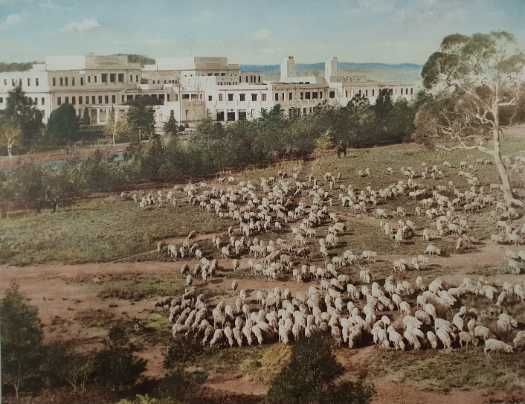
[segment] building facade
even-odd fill
[[[8,92],[19,86],[43,114],[46,123],[51,113],[63,104],[71,104],[80,118],[90,125],[97,126],[104,125],[108,120],[109,114],[114,112],[117,119],[123,119],[131,103],[139,97],[148,96],[153,105],[157,131],[162,133],[162,127],[172,113],[180,124],[193,128],[202,119],[209,118],[218,122],[230,122],[256,119],[261,116],[262,110],[269,110],[279,104],[287,116],[309,115],[319,104],[345,105],[356,95],[366,96],[371,104],[375,102],[381,90],[388,89],[394,100],[401,98],[412,100],[416,94],[417,86],[394,83],[381,83],[368,80],[361,75],[338,70],[338,59],[333,58],[326,62],[324,76],[298,76],[294,56],[287,57],[281,65],[280,81],[265,81],[261,73],[241,71],[239,64],[231,64],[223,57],[161,58],[153,65],[142,66],[128,61],[127,56],[106,56],[88,55],[75,57],[47,57],[44,64],[35,64],[30,71],[0,73],[0,109],[5,109]]]

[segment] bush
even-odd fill
[[[95,354],[93,365],[94,380],[100,385],[119,391],[131,386],[138,380],[146,368],[146,360],[136,357],[127,337],[125,330],[119,326],[115,326],[110,329],[105,348]]]
[[[359,384],[344,383],[338,386],[335,381],[345,370],[336,360],[332,349],[330,340],[320,333],[309,338],[305,338],[297,342],[293,349],[290,363],[280,373],[273,382],[267,396],[267,401],[271,403],[298,403],[367,403],[371,395],[371,390]]]
[[[26,303],[25,299],[16,284],[12,284],[7,290],[5,296],[0,302],[0,321],[2,328],[2,333],[0,341],[0,347],[2,354],[2,382],[13,387],[17,400],[21,389],[32,382],[38,382],[39,376],[39,370],[43,362],[44,354],[42,342],[42,328],[36,308]]]

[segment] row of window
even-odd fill
[[[248,82],[253,83],[260,83],[261,81],[261,77],[259,76],[255,76],[249,75],[251,76],[246,75],[245,78],[245,82],[248,83]],[[242,82],[242,76],[239,76],[239,82],[243,83]]]
[[[243,102],[248,100],[247,99],[247,94],[243,93],[239,93],[239,101]],[[251,101],[258,101],[258,94],[256,93],[251,93],[250,96]],[[234,101],[234,93],[228,93],[227,96],[227,101]],[[265,102],[267,100],[267,96],[265,92],[259,95],[261,95],[261,101]],[[221,93],[219,93],[218,96],[218,101],[223,101],[225,96]],[[208,97],[208,101],[213,101],[213,97],[214,96],[210,95]]]
[[[100,84],[115,83],[125,83],[125,73],[102,73],[99,75],[88,75],[84,77],[83,76],[79,77],[80,86],[84,86],[85,83],[90,84],[98,84],[100,79]],[[76,78],[74,77],[68,78],[70,77],[52,77],[52,86],[56,87],[57,85],[61,87],[68,87],[70,83],[72,87],[76,86]],[[133,75],[129,74],[129,82],[139,82],[139,75]]]
[[[38,77],[33,79],[29,78],[26,79],[27,87],[31,87],[33,82],[35,87],[39,87],[39,79]],[[16,85],[22,86],[23,82],[23,78],[16,79],[12,78],[11,80],[10,78],[11,86],[13,87],[18,86]],[[10,79],[4,78],[3,81],[4,86],[8,86],[9,80]]]
[[[63,96],[65,97],[59,96],[57,98],[57,105],[62,105],[62,103],[76,105],[97,105],[103,105],[116,104],[116,95],[93,95],[91,96]],[[120,100],[122,104],[127,102],[131,102],[137,97],[131,94],[126,95],[122,95]],[[151,96],[161,102],[163,102],[165,95],[163,94],[152,94]],[[167,101],[170,101],[170,97],[168,93],[167,97]]]
[[[359,89],[357,92],[358,95],[368,97],[370,94],[373,98],[376,94],[375,89],[371,89],[370,93],[368,89],[363,90]],[[400,94],[403,95],[413,95],[414,91],[414,88],[400,88]],[[392,89],[388,89],[389,93],[391,94],[395,94],[395,89],[390,88]],[[348,92],[346,89],[345,92],[346,97],[348,97]]]
[[[308,100],[313,99],[323,99],[323,91],[315,91],[309,92],[311,91],[307,91],[305,92],[300,92],[299,95],[300,100],[304,100],[304,99]],[[274,97],[275,101],[280,101],[278,100],[284,101],[286,98],[286,93],[276,93],[278,92],[274,93]],[[293,93],[289,91],[288,96],[288,100],[291,101],[293,100]]]
[[[34,105],[39,105],[39,98],[37,97],[27,97],[32,103]],[[40,99],[40,105],[45,105],[45,99],[46,98],[42,97]],[[2,97],[0,97],[0,104],[3,104],[4,102],[4,98]]]
[[[237,111],[238,118],[236,118],[236,111],[230,111],[216,110],[216,121],[222,122],[226,121],[227,122],[231,122],[236,120],[246,120],[248,115],[247,111],[241,110]],[[313,107],[305,108],[291,108],[288,110],[285,109],[284,112],[286,113],[291,117],[295,117],[303,115],[307,115],[313,112]],[[253,109],[249,116],[253,117],[254,111]]]

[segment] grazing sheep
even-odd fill
[[[507,344],[502,341],[493,338],[485,339],[485,343],[484,352],[487,356],[490,352],[496,352],[513,353],[514,351],[513,347],[511,345]]]

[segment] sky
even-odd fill
[[[234,0],[0,0],[0,62],[43,60],[46,55],[80,55],[92,52],[99,54],[122,53],[136,53],[156,57],[208,56],[228,56],[231,63],[254,64],[277,64],[288,55],[295,55],[296,61],[305,63],[322,62],[335,55],[345,62],[424,63],[429,55],[438,48],[443,36],[457,32],[468,34],[504,29],[513,32],[521,45],[525,44],[525,0],[260,0],[254,1]]]

